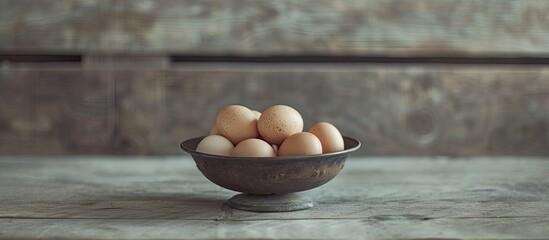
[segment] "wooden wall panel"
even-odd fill
[[[113,153],[115,119],[114,90],[114,81],[101,74],[89,71],[75,70],[17,69],[3,68],[0,72],[0,154],[85,154],[100,153],[104,154]]]
[[[181,140],[208,132],[217,111],[227,104],[243,104],[259,110],[274,104],[291,104],[302,113],[308,126],[318,120],[333,122],[345,133],[356,136],[365,143],[359,154],[402,155],[549,155],[549,68],[543,65],[486,65],[487,60],[501,60],[508,57],[515,62],[546,62],[549,51],[549,0],[514,0],[365,0],[305,1],[231,0],[223,1],[165,0],[0,0],[0,59],[8,54],[28,54],[27,59],[41,55],[69,54],[83,62],[72,65],[56,65],[0,62],[0,154],[181,154],[177,146]],[[344,64],[175,64],[168,59],[173,55],[189,59],[198,56],[224,57],[228,55],[247,56],[296,56],[306,60],[318,60],[317,56],[410,57],[407,61],[425,57],[458,57],[464,62],[485,63],[476,65]]]
[[[353,67],[326,64],[263,66],[257,65],[235,64],[231,65],[181,65],[165,70],[129,69],[66,69],[6,68],[0,71],[0,154],[89,154],[181,154],[178,144],[184,139],[206,134],[213,123],[218,110],[229,104],[241,104],[259,110],[275,104],[285,104],[293,106],[302,113],[307,127],[318,121],[332,122],[345,134],[359,138],[364,144],[358,155],[549,155],[549,68],[541,66],[522,67],[514,66],[501,67],[449,66],[421,66],[357,65]]]
[[[117,113],[118,120],[117,125],[117,140],[116,138],[118,152],[122,154],[179,154],[178,141],[182,132],[169,132],[166,128],[167,124],[164,118],[166,114],[165,80],[166,72],[162,71],[149,70],[151,71],[115,71],[116,76],[116,91]],[[197,99],[202,98],[204,93],[195,92],[194,95]],[[189,129],[193,126],[186,126]]]
[[[329,121],[338,126],[343,133],[357,137],[365,143],[360,154],[417,155],[468,155],[515,154],[536,155],[549,153],[548,129],[549,119],[549,72],[547,68],[534,67],[529,69],[511,67],[508,71],[497,67],[488,68],[468,67],[401,67],[377,66],[339,67],[311,65],[293,69],[264,69],[228,68],[216,71],[185,69],[170,71],[166,83],[166,138],[173,132],[173,141],[206,133],[215,118],[216,111],[228,104],[240,103],[259,110],[274,104],[287,104],[293,106],[301,112],[308,127],[316,121]]]
[[[307,0],[303,1],[235,0],[222,1],[210,0],[201,1],[186,0],[0,0],[0,51],[52,52],[75,52],[79,53],[98,52],[143,52],[191,54],[266,54],[381,55],[385,56],[422,55],[492,55],[509,54],[545,56],[549,53],[549,16],[549,2],[544,0],[485,0],[481,1],[463,0],[346,0],[324,1]]]

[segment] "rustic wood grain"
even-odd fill
[[[318,204],[310,210],[285,213],[257,213],[234,210],[223,205],[224,201],[236,193],[216,186],[201,175],[188,156],[163,158],[120,158],[68,157],[62,158],[4,157],[0,159],[0,189],[4,194],[0,194],[0,238],[77,239],[224,239],[290,238],[309,239],[355,239],[359,236],[374,239],[541,239],[548,235],[549,209],[549,162],[542,158],[350,158],[338,177],[327,184],[304,193],[314,197]]]
[[[114,81],[105,74],[68,68],[58,67],[58,69],[39,68],[33,69],[20,69],[7,67],[0,70],[0,154],[61,154],[72,153],[76,154],[95,153],[113,153],[115,118],[114,91]]]
[[[305,1],[232,0],[228,1],[124,0],[91,1],[85,0],[0,0],[0,51],[49,52],[131,52],[199,54],[271,54],[380,55],[384,56],[405,55],[523,55],[544,56],[549,53],[549,19],[546,14],[549,10],[549,2],[541,0],[503,1],[437,0],[367,0]]]
[[[549,218],[545,217],[538,218],[533,217],[525,219],[506,218],[498,219],[440,219],[411,223],[405,220],[395,220],[387,222],[366,219],[302,220],[261,220],[250,222],[222,222],[198,220],[147,220],[143,219],[131,220],[60,219],[0,219],[0,225],[5,227],[4,236],[11,239],[118,239],[122,238],[135,239],[355,239],[359,238],[380,239],[428,240],[437,239],[526,239],[544,239],[547,233],[544,229]]]
[[[304,116],[306,128],[317,121],[327,121],[336,125],[344,134],[356,137],[365,144],[357,154],[399,155],[549,155],[549,70],[543,66],[508,66],[504,69],[498,66],[455,66],[374,65],[360,64],[348,66],[332,64],[288,65],[187,65],[173,65],[170,69],[98,67],[94,70],[71,68],[6,67],[0,73],[0,113],[2,154],[39,153],[59,153],[180,154],[179,144],[182,140],[208,133],[218,110],[229,104],[242,104],[260,111],[273,104],[285,104],[295,107]]]
[[[317,121],[327,121],[333,123],[345,134],[357,137],[365,143],[359,154],[465,155],[508,154],[545,155],[549,153],[549,140],[547,128],[549,121],[549,89],[548,72],[545,67],[506,67],[442,66],[424,67],[412,66],[360,65],[353,67],[330,65],[305,65],[273,67],[235,66],[219,67],[216,71],[213,67],[192,65],[186,67],[174,68],[167,73],[165,84],[165,110],[152,109],[149,115],[164,114],[164,124],[147,125],[155,129],[164,128],[166,133],[154,142],[164,141],[168,144],[195,136],[206,134],[213,123],[217,111],[228,104],[242,104],[260,111],[273,104],[285,104],[295,107],[304,117],[306,129]],[[168,153],[177,153],[175,147],[173,152],[166,148]]]

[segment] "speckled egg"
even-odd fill
[[[246,139],[250,138],[254,138],[258,137],[257,120],[256,115],[249,109],[243,106],[239,105],[230,105],[220,110],[217,115],[216,120],[216,127],[218,132],[223,136],[230,140],[235,145]]]
[[[303,131],[303,120],[301,116],[298,111],[291,107],[284,105],[276,105],[268,108],[262,112],[260,117],[259,117],[257,125],[259,133],[264,140],[273,145],[278,145],[282,143],[285,139],[291,135]]]

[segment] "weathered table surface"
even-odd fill
[[[284,213],[255,213],[231,209],[222,203],[236,193],[212,184],[201,175],[190,158],[180,157],[155,158],[85,157],[46,158],[40,157],[5,157],[0,157],[0,238],[87,239],[224,239],[263,238],[333,239],[365,237],[379,239],[429,239],[433,238],[458,239],[549,239],[549,159],[537,158],[350,158],[339,176],[327,184],[304,193],[316,198],[317,206],[308,210]]]

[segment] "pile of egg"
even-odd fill
[[[230,105],[220,110],[217,115],[215,124],[210,131],[210,135],[202,139],[195,151],[209,154],[225,156],[244,157],[265,157],[309,155],[341,151],[344,147],[343,137],[335,126],[326,122],[319,122],[310,127],[307,132],[303,132],[303,119],[297,110],[285,105],[275,105],[266,109],[261,113],[240,105]]]

